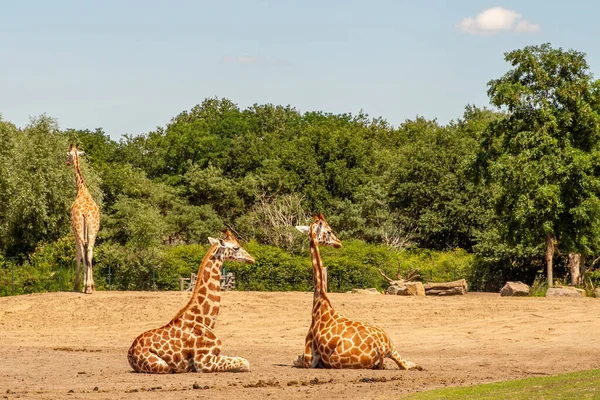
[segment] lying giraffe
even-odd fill
[[[245,358],[220,355],[222,342],[216,336],[213,330],[220,307],[220,271],[224,259],[247,263],[255,263],[254,258],[243,249],[235,238],[227,230],[225,239],[209,238],[211,245],[198,270],[198,278],[189,301],[170,322],[163,326],[143,333],[134,340],[128,352],[128,360],[130,365],[136,372],[155,373],[210,372],[248,372],[250,365]]]
[[[336,369],[349,368],[361,368],[384,369],[384,358],[388,357],[394,360],[400,369],[422,369],[413,362],[403,360],[387,334],[379,327],[361,322],[353,321],[344,317],[335,311],[327,295],[324,283],[323,266],[318,245],[320,244],[338,248],[342,247],[341,243],[332,231],[324,217],[320,214],[314,217],[314,222],[309,226],[296,226],[299,231],[309,234],[310,242],[310,248],[315,288],[313,299],[312,322],[306,337],[304,354],[294,361],[294,366],[302,368],[315,368],[320,367]]]

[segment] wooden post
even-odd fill
[[[545,255],[547,267],[547,272],[548,288],[553,287],[553,261],[554,245],[553,238],[551,233],[547,233],[546,240],[546,253]]]
[[[180,286],[179,284],[180,288],[180,291],[184,291],[184,282],[185,278],[180,277],[179,280]]]
[[[577,253],[568,253],[568,263],[570,271],[571,281],[571,286],[578,286],[581,282],[580,268],[581,260],[581,254]]]

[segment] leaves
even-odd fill
[[[599,250],[600,221],[597,207],[600,196],[600,177],[597,165],[600,128],[597,83],[593,79],[583,53],[572,50],[553,49],[548,43],[540,46],[530,46],[504,54],[506,60],[514,67],[500,78],[490,81],[488,93],[491,103],[508,111],[507,118],[491,123],[488,127],[475,165],[486,170],[484,179],[493,190],[496,215],[496,234],[493,240],[494,246],[486,246],[485,235],[475,249],[486,258],[502,262],[515,257],[534,257],[549,234],[557,239],[559,251],[566,253],[596,254]],[[502,242],[517,251],[503,256]],[[525,248],[538,250],[523,252]],[[532,271],[532,266],[524,266]]]
[[[141,287],[151,274],[160,287],[173,287],[167,280],[190,265],[169,259],[168,253],[179,246],[205,245],[206,237],[229,227],[244,240],[277,245],[281,251],[265,250],[270,265],[277,265],[283,287],[304,287],[289,285],[290,271],[305,274],[305,268],[290,257],[305,250],[305,245],[291,225],[313,213],[324,213],[342,240],[354,239],[398,249],[444,250],[462,248],[477,254],[477,271],[472,275],[483,288],[513,275],[533,280],[543,258],[543,243],[548,232],[556,238],[559,252],[600,253],[600,82],[593,79],[584,53],[541,45],[521,48],[504,54],[510,68],[503,76],[489,81],[488,94],[494,110],[467,105],[461,118],[444,125],[419,116],[394,128],[384,120],[363,114],[334,114],[317,111],[302,112],[290,106],[257,103],[243,110],[228,99],[208,98],[147,134],[127,135],[115,143],[102,129],[61,131],[53,119],[41,115],[22,129],[0,119],[0,254],[19,257],[21,262],[43,241],[53,243],[70,231],[68,210],[75,195],[72,170],[64,165],[67,143],[78,142],[85,152],[81,167],[95,200],[101,205],[102,219],[97,245],[102,277],[114,264],[125,281],[121,287]],[[255,277],[265,273],[246,265],[238,270]],[[339,271],[360,272],[344,267]]]

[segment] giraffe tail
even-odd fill
[[[83,256],[85,263],[86,266],[91,265],[89,258],[88,260],[89,239],[89,229],[85,215],[83,215],[83,244],[84,252]]]

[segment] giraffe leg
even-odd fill
[[[87,263],[87,261],[84,256],[84,265],[83,270],[84,268],[83,287],[83,293],[90,294],[88,280],[89,282],[89,267]]]
[[[387,356],[392,359],[394,360],[400,369],[408,370],[412,370],[414,369],[418,370],[422,370],[423,368],[415,363],[402,359],[402,358],[399,354],[396,348],[392,343],[391,347],[389,352]]]
[[[199,337],[196,343],[196,348],[202,348],[202,350],[196,350],[193,358],[193,362],[195,370],[201,372],[248,372],[250,369],[250,364],[246,359],[239,357],[232,357],[220,355],[222,341],[216,337],[216,336],[210,328],[205,327],[195,334],[201,335],[201,342],[199,347],[198,343]]]
[[[169,366],[167,362],[150,350],[143,352],[136,348],[129,351],[128,358],[131,367],[137,372],[146,373],[163,374],[172,373],[173,369]]]
[[[95,242],[97,232],[92,232],[89,237],[88,254],[88,260],[90,267],[90,278],[92,291],[95,291],[95,287],[93,273],[93,253]]]
[[[385,356],[386,354],[384,345],[379,339],[376,343],[376,359],[377,361],[373,364],[372,368],[375,369],[385,369]]]
[[[87,275],[84,281],[84,292],[90,294],[95,290],[94,282],[93,277],[93,266],[92,262],[93,256],[93,249],[95,242],[96,236],[96,232],[90,231],[90,227],[86,224],[86,231],[84,232],[85,236],[84,257]]]
[[[196,370],[204,373],[215,372],[249,372],[250,368],[250,364],[246,359],[239,357],[234,357],[209,354],[201,355],[198,361],[194,360],[194,363]]]
[[[85,271],[86,271],[84,283],[84,292],[90,294],[94,291],[93,268],[92,264],[93,248],[89,247],[86,251],[85,258]]]
[[[83,259],[83,246],[77,239],[76,248],[76,268],[74,282],[74,291],[79,293],[80,289],[80,276],[81,274],[80,269],[80,265]]]
[[[315,368],[321,361],[319,353],[314,349],[313,345],[313,341],[314,337],[312,329],[308,333],[305,340],[305,347],[304,354],[297,357],[297,359],[293,361],[293,366],[299,368]]]

